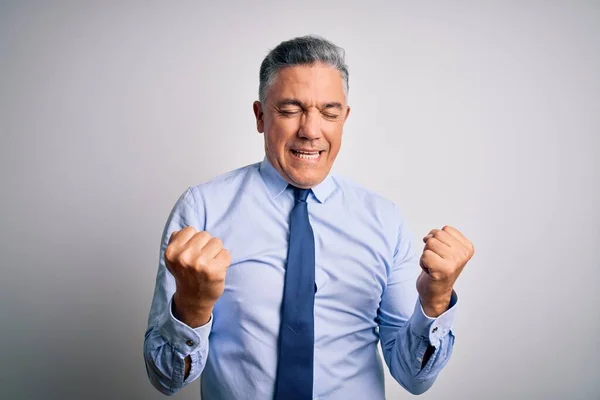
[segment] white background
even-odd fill
[[[475,243],[476,254],[459,280],[460,311],[455,326],[456,342],[453,357],[424,399],[595,399],[600,397],[599,334],[600,204],[600,3],[592,1],[339,2],[331,0],[314,2],[50,1],[0,1],[0,397],[8,399],[163,399],[148,382],[141,349],[157,266],[160,235],[171,207],[184,190],[224,172],[263,159],[262,137],[255,130],[251,104],[257,97],[259,64],[268,51],[283,40],[310,33],[322,35],[346,49],[350,73],[350,115],[335,170],[400,204],[418,241],[431,229],[453,224]],[[389,375],[386,382],[388,399],[411,398]],[[199,399],[197,381],[177,394],[178,399]]]

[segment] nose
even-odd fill
[[[298,136],[310,140],[318,139],[322,136],[320,123],[321,121],[318,110],[310,110],[303,114],[298,132]]]

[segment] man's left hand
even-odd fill
[[[474,245],[456,229],[446,225],[442,229],[433,229],[423,239],[425,246],[420,261],[422,271],[417,280],[417,289],[419,293],[423,309],[428,317],[437,317],[448,309],[454,285],[458,277],[467,263],[474,254]]]

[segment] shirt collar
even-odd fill
[[[333,177],[329,173],[324,180],[316,186],[311,189],[315,197],[320,203],[324,203],[327,199],[333,192],[335,188],[335,183]]]
[[[265,156],[259,167],[259,171],[266,185],[271,198],[275,199],[285,191],[288,186],[288,183],[271,164],[266,156]],[[326,178],[320,183],[312,188],[312,192],[315,197],[320,203],[324,203],[328,197],[332,194],[335,188],[335,183],[330,173]]]
[[[288,185],[288,182],[283,179],[279,173],[271,164],[265,156],[259,167],[259,171],[267,187],[269,193],[272,199],[277,198],[280,194],[284,192]]]

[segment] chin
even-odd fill
[[[290,178],[294,181],[293,185],[298,187],[305,188],[311,188],[316,186],[324,180],[325,176],[321,176],[300,174],[290,174]]]

